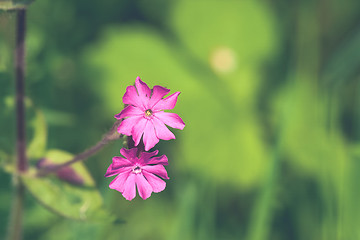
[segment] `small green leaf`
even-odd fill
[[[82,162],[79,162],[72,165],[73,170],[80,176],[82,177],[84,185],[80,186],[76,186],[63,181],[52,174],[45,177],[40,178],[33,175],[26,175],[22,176],[22,180],[29,191],[38,201],[48,209],[64,217],[77,220],[92,221],[107,221],[112,222],[116,219],[108,213],[103,207],[102,197],[96,188],[94,181]],[[62,163],[73,158],[72,154],[59,150],[50,150],[45,154],[45,158],[50,160],[54,163]]]
[[[27,155],[29,159],[37,159],[43,157],[45,153],[47,140],[47,126],[46,122],[45,117],[41,110],[35,109],[35,117],[32,123],[31,123],[33,127],[34,131],[32,140],[29,144],[29,146],[27,150]]]

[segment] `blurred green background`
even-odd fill
[[[27,54],[28,142],[31,147],[31,165],[42,156],[38,149],[59,149],[76,154],[96,143],[114,122],[113,115],[121,111],[123,95],[127,86],[133,84],[138,75],[150,86],[159,85],[182,92],[174,111],[182,117],[187,127],[182,131],[174,130],[177,140],[162,141],[155,147],[169,157],[167,189],[144,201],[138,196],[131,202],[126,201],[121,194],[107,187],[112,179],[103,176],[113,156],[118,155],[123,142],[117,140],[85,162],[108,211],[126,223],[105,224],[100,222],[72,220],[47,211],[27,193],[24,221],[24,239],[151,239],[236,239],[257,240],[336,239],[347,240],[360,239],[360,172],[360,94],[360,1],[318,0],[291,1],[283,0],[199,1],[183,0],[171,1],[161,0],[53,1],[37,0],[28,8]],[[0,159],[2,163],[13,160],[15,146],[13,53],[15,34],[15,12],[0,12]],[[12,176],[1,170],[0,181],[0,237],[5,236],[12,196]]]

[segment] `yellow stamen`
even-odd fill
[[[153,110],[149,109],[145,111],[145,115],[148,117],[150,117],[152,115],[152,111]]]

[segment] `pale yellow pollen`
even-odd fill
[[[145,111],[145,115],[148,117],[150,117],[152,115],[152,111],[153,110],[149,109]]]

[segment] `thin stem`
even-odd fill
[[[26,9],[17,9],[16,34],[16,43],[14,55],[15,65],[15,80],[16,102],[16,154],[17,152],[16,167],[17,171],[14,176],[15,187],[14,198],[10,216],[8,236],[8,240],[18,240],[22,239],[23,205],[24,204],[25,188],[20,178],[19,173],[27,171],[26,145],[25,136],[26,131],[25,112],[24,100],[25,90],[25,43],[26,21]]]
[[[118,139],[122,137],[117,131],[117,128],[120,124],[122,120],[117,120],[112,127],[108,133],[96,144],[92,147],[77,155],[72,159],[64,163],[58,165],[52,166],[47,166],[42,169],[39,170],[38,176],[44,176],[50,173],[55,172],[62,168],[73,164],[79,161],[84,160],[88,158],[96,153],[100,150],[107,144],[111,141]]]
[[[16,93],[16,118],[17,140],[17,169],[19,172],[23,172],[27,170],[26,147],[25,136],[26,132],[24,99],[25,85],[24,72],[25,74],[25,42],[26,20],[26,9],[22,9],[17,11],[17,34],[16,38],[15,59]]]

